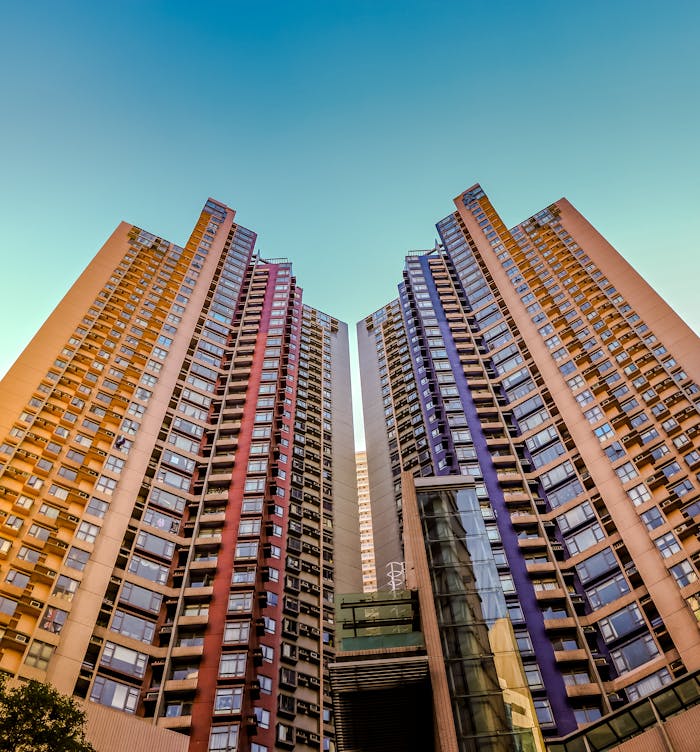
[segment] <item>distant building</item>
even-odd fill
[[[374,560],[374,551],[368,474],[366,452],[359,451],[355,454],[357,473],[358,503],[359,513],[360,548],[362,571],[362,584],[364,592],[372,592],[377,590],[377,575]]]

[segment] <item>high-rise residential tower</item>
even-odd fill
[[[332,749],[331,705],[326,667],[334,647],[333,603],[335,590],[358,591],[361,583],[347,329],[343,323],[304,304],[289,262],[284,259],[264,260],[254,254],[255,234],[235,223],[233,210],[209,199],[184,249],[128,224],[120,224],[0,384],[0,670],[18,677],[46,679],[67,693],[144,718],[189,736],[191,751]]]
[[[442,241],[435,249],[407,256],[398,298],[357,324],[377,572],[403,556],[402,470],[421,476],[467,475],[473,478],[483,520],[483,542],[501,586],[539,721],[547,737],[561,736],[700,668],[700,599],[698,522],[700,513],[700,343],[694,333],[567,201],[562,199],[509,231],[478,184],[456,198],[456,210],[436,225]],[[462,515],[462,526],[472,535],[475,526]]]

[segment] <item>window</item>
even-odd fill
[[[588,582],[612,570],[618,566],[617,560],[609,547],[602,551],[588,558],[576,566],[577,573],[582,583]]]
[[[256,558],[258,545],[257,541],[241,541],[236,545],[235,554],[235,559]]]
[[[595,423],[605,417],[601,409],[597,406],[596,406],[584,412],[584,416],[590,424]]]
[[[41,552],[26,546],[21,546],[17,555],[19,559],[32,563],[35,563],[39,561],[41,554]]]
[[[174,543],[144,531],[140,531],[137,536],[136,541],[136,546],[152,554],[166,559],[170,559],[174,551]]]
[[[662,468],[663,473],[667,479],[671,478],[674,475],[680,472],[681,470],[679,463],[674,461]]]
[[[627,494],[635,506],[638,506],[651,499],[651,495],[650,493],[644,484],[639,484],[627,490]]]
[[[609,446],[604,449],[606,455],[611,462],[615,462],[625,457],[626,454],[622,446],[619,442],[615,441],[610,444]]]
[[[277,723],[277,732],[276,737],[278,742],[290,744],[294,744],[294,727],[281,723]]]
[[[682,549],[672,532],[670,532],[654,540],[655,543],[663,558],[668,558]]]
[[[582,725],[593,722],[601,717],[602,713],[599,707],[591,706],[593,707],[583,707],[574,709],[574,715],[578,724]]]
[[[140,693],[138,688],[127,685],[107,678],[102,676],[96,676],[90,696],[90,700],[113,708],[131,713],[135,712]]]
[[[104,475],[100,475],[97,482],[95,486],[96,490],[106,495],[111,495],[116,487],[117,481]]]
[[[573,508],[569,511],[557,517],[556,520],[559,527],[562,532],[566,532],[589,520],[594,519],[595,515],[589,501],[584,501],[583,503]]]
[[[116,474],[120,474],[126,461],[110,455],[107,459],[104,468]]]
[[[164,584],[167,582],[169,570],[166,566],[159,564],[136,554],[133,554],[128,565],[128,571],[136,575],[157,583]]]
[[[247,592],[243,593],[232,593],[229,595],[228,606],[228,613],[250,612],[252,608],[253,595],[252,592]]]
[[[15,502],[15,506],[25,509],[31,509],[34,503],[34,500],[24,495],[19,495]]]
[[[567,480],[575,475],[575,471],[573,465],[567,461],[551,470],[540,475],[540,481],[545,490],[549,490]]]
[[[525,630],[515,632],[516,640],[518,648],[521,654],[526,653],[531,653],[533,650],[533,645],[529,633]]]
[[[651,635],[647,634],[610,653],[611,658],[616,669],[621,674],[631,670],[653,659],[659,655],[659,651]]]
[[[605,537],[605,533],[597,522],[588,527],[565,538],[564,541],[571,556],[573,556],[584,551],[593,546]]]
[[[628,481],[638,476],[636,469],[631,462],[624,462],[620,467],[615,468],[615,472],[620,479],[623,483]]]
[[[649,443],[659,436],[658,432],[655,428],[651,428],[640,434],[640,438],[643,445]]]
[[[587,670],[578,669],[573,669],[563,674],[564,684],[568,686],[587,684],[591,682],[591,677]]]
[[[4,523],[6,527],[10,528],[16,531],[20,530],[23,524],[23,519],[15,515],[9,515],[6,519]]]
[[[631,633],[645,623],[640,610],[636,603],[632,603],[598,622],[602,635],[607,643]]]
[[[657,507],[653,507],[639,516],[641,517],[648,530],[652,530],[664,524],[664,519]]]
[[[95,540],[100,531],[100,527],[96,525],[83,521],[76,530],[75,537],[88,543],[94,543]]]
[[[148,656],[140,652],[121,646],[109,641],[106,641],[102,655],[101,664],[131,675],[141,678],[144,676]]]
[[[682,481],[671,488],[672,492],[676,494],[678,497],[682,497],[693,491],[694,489],[692,482],[687,478]]]
[[[55,484],[51,484],[48,493],[53,496],[61,500],[67,499],[69,493],[68,489],[61,486]]]
[[[69,459],[79,465],[83,463],[85,458],[85,454],[71,448],[66,452],[66,458]]]
[[[225,726],[212,726],[211,732],[209,736],[209,743],[208,752],[235,752],[238,748],[238,723],[232,723]]]
[[[580,646],[575,638],[576,637],[569,637],[565,636],[563,637],[559,637],[552,640],[552,646],[555,651],[574,650],[580,649]]]
[[[661,459],[662,457],[670,452],[669,448],[664,443],[652,449],[650,453],[653,459],[657,461]]]
[[[89,502],[86,508],[86,513],[93,515],[93,516],[103,518],[109,506],[108,502],[92,497]]]
[[[36,524],[30,526],[28,531],[28,535],[33,537],[41,541],[45,541],[49,538],[50,532],[48,529]]]
[[[10,598],[0,596],[0,614],[4,614],[9,616],[13,615],[15,611],[17,606],[17,602]]]
[[[590,604],[593,608],[598,608],[612,602],[631,590],[623,574],[620,573],[592,587],[586,589],[586,594]]]
[[[238,535],[243,536],[257,535],[260,533],[261,521],[260,519],[244,519],[240,521]]]
[[[53,520],[57,519],[60,511],[56,508],[47,504],[42,504],[39,509],[39,514],[40,514]]]
[[[25,664],[42,670],[46,670],[55,649],[55,646],[35,640],[30,647],[25,658]]]
[[[549,700],[545,699],[534,699],[533,701],[537,718],[540,725],[552,725],[554,722],[551,706]]]
[[[669,570],[675,579],[680,588],[698,580],[697,574],[689,561],[686,559],[671,567]]]
[[[59,634],[66,620],[68,613],[60,609],[48,606],[45,611],[40,624],[41,628],[47,631],[55,634]]]
[[[685,455],[684,460],[689,467],[693,467],[700,462],[700,453],[696,450],[694,450]]]
[[[90,553],[81,549],[75,547],[71,547],[65,561],[66,566],[70,567],[79,571],[83,571],[90,557]]]
[[[158,613],[162,600],[162,595],[149,590],[129,582],[124,582],[120,596],[120,600],[123,602],[152,613]]]
[[[259,707],[254,707],[254,713],[259,727],[263,729],[268,729],[270,726],[270,717],[271,715],[269,711]]]
[[[69,481],[74,481],[77,477],[77,471],[67,467],[61,466],[57,472],[58,475]]]
[[[223,678],[241,677],[245,677],[246,661],[246,653],[232,653],[222,655],[220,659],[219,672],[219,676]]]
[[[625,689],[630,701],[634,701],[651,693],[672,682],[672,677],[668,669],[664,668],[639,681],[629,685]]]
[[[583,492],[583,488],[578,479],[573,479],[554,490],[547,491],[547,498],[552,508],[565,504]]]
[[[214,710],[214,714],[224,714],[239,713],[242,705],[243,687],[239,686],[235,687],[223,687],[217,688],[215,697]]]
[[[121,610],[115,610],[110,630],[145,643],[151,643],[155,632],[155,624],[147,620]]]
[[[72,599],[79,586],[79,582],[64,575],[60,575],[57,579],[53,592],[54,595],[62,596],[68,600]]]
[[[598,439],[601,443],[610,439],[616,434],[609,423],[603,423],[603,425],[593,429],[593,433],[598,437]]]
[[[246,567],[242,566],[240,567],[235,567],[232,576],[231,584],[254,584],[255,582],[256,566],[248,566]]]
[[[528,685],[531,689],[536,689],[544,687],[542,676],[539,668],[535,665],[531,665],[525,664],[524,667],[525,674]]]
[[[209,610],[209,603],[205,602],[193,602],[185,604],[182,615],[187,617],[194,616],[208,616]]]
[[[237,621],[233,622],[227,622],[224,629],[223,642],[225,644],[232,644],[247,643],[249,638],[250,622],[248,621]]]

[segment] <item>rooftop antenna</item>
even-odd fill
[[[400,589],[405,589],[405,566],[403,562],[398,561],[388,562],[386,566],[389,589],[394,592]]]

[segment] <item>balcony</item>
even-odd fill
[[[165,692],[185,692],[194,691],[197,689],[198,679],[198,673],[195,673],[187,678],[179,679],[170,679],[165,682],[164,687]]]
[[[587,662],[588,658],[587,650],[580,648],[582,649],[570,650],[559,650],[554,653],[556,663],[582,663]]]
[[[584,684],[566,685],[566,692],[568,697],[573,698],[590,697],[602,694],[600,686],[594,683],[582,683]]]
[[[521,538],[518,539],[518,544],[520,549],[524,551],[534,549],[545,548],[547,543],[546,539],[540,535],[535,537]]]
[[[520,472],[505,471],[497,470],[497,477],[501,486],[522,486],[523,482],[523,476]]]
[[[192,715],[181,715],[179,716],[166,716],[158,718],[158,726],[169,729],[180,730],[190,728],[192,724]]]
[[[560,587],[557,588],[540,590],[535,590],[535,595],[538,603],[554,600],[564,600],[566,596],[566,591]]]
[[[203,655],[203,645],[180,645],[173,648],[172,653],[172,658],[185,657],[195,657]],[[183,624],[181,620],[179,624]]]
[[[564,630],[570,631],[576,629],[576,620],[572,617],[565,617],[561,618],[544,618],[544,627],[547,632],[554,632]]]

